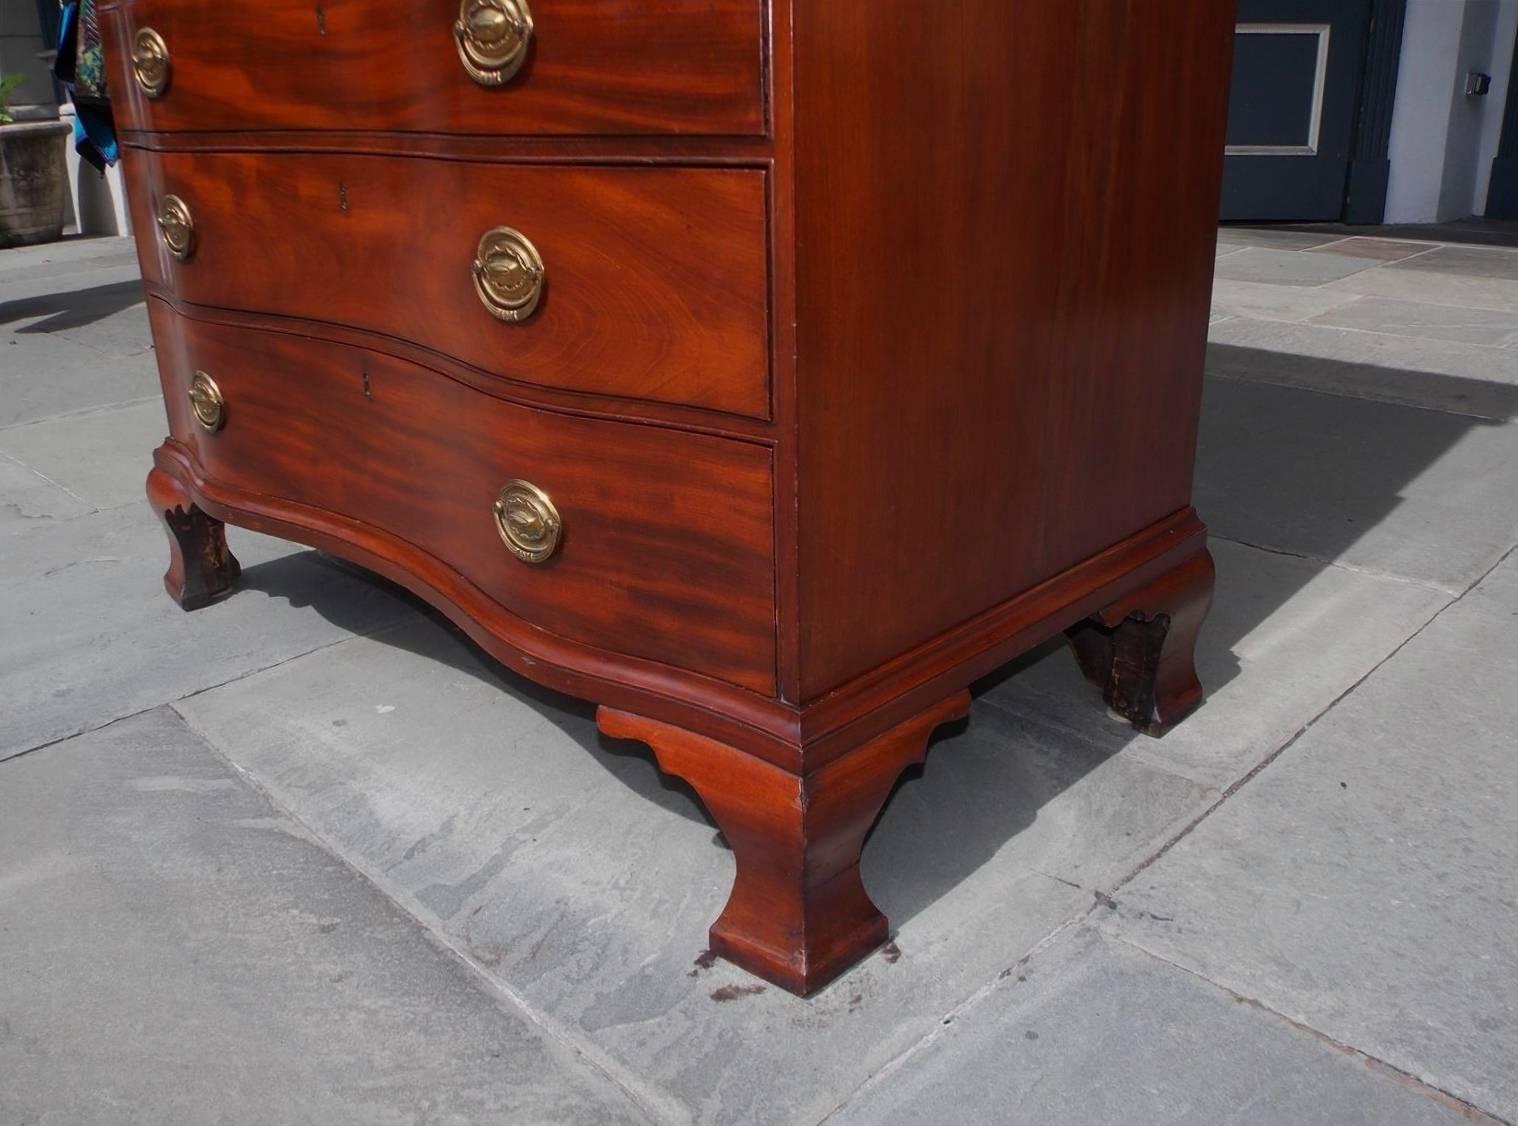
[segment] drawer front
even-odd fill
[[[561,389],[685,405],[762,418],[769,417],[765,176],[760,170],[487,164],[414,157],[133,152],[128,153],[138,237],[154,238],[155,216],[169,194],[183,201],[194,221],[193,245],[185,261],[173,258],[160,244],[146,270],[186,301],[336,322],[409,340],[509,379]],[[485,306],[474,270],[484,234],[502,226],[521,233],[535,249],[542,266],[541,299],[520,321],[502,321]]]
[[[455,26],[463,14],[458,0],[219,0],[125,0],[104,13],[111,50],[113,106],[126,129],[173,131],[302,129],[395,131],[496,135],[759,135],[765,132],[763,89],[764,0],[515,0],[473,6],[470,23],[490,36],[489,25],[530,6],[531,30],[518,72],[503,85],[483,85],[467,71]],[[168,68],[142,71],[150,88],[163,88],[151,98],[134,76],[134,56],[144,32],[157,33]],[[496,81],[517,64],[515,51],[502,69],[485,66],[483,81]]]
[[[213,324],[178,315],[166,303],[152,299],[150,307],[172,433],[193,449],[212,483],[327,510],[382,530],[430,553],[518,617],[564,639],[697,672],[768,695],[775,687],[775,602],[770,449],[761,445],[658,427],[541,411],[496,399],[423,367],[353,347],[283,334]],[[558,545],[544,561],[524,562],[509,548],[493,509],[505,485],[526,480],[547,495],[561,520]],[[192,412],[188,391],[196,370],[213,378],[224,405],[220,429],[208,431]],[[543,546],[531,527],[516,546]],[[508,524],[521,514],[508,507]]]

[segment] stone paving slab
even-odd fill
[[[57,281],[82,286],[59,291],[41,283],[42,292],[31,297],[0,301],[0,323],[17,335],[53,334],[85,344],[107,355],[122,356],[135,355],[151,347],[151,334],[141,281],[134,266],[115,280],[105,280],[119,271],[90,272]]]
[[[1220,796],[1216,790],[1156,765],[1153,760],[1083,736],[1072,726],[1052,725],[996,705],[1006,695],[979,700],[967,728],[937,745],[922,774],[898,789],[871,837],[861,868],[870,887],[902,886],[903,902],[891,916],[901,918],[931,906],[934,890],[954,883],[986,864],[1041,873],[1095,892],[1115,885],[1164,844],[1174,830],[1202,813]],[[1098,697],[1082,682],[1065,702],[1084,711],[1111,730]]]
[[[4,307],[11,302],[136,279],[139,275],[135,245],[130,237],[74,239],[31,247],[7,249],[0,258],[0,318],[4,317]]]
[[[112,265],[136,261],[135,242],[131,236],[110,236],[104,237],[68,238],[50,243],[7,249],[0,257],[0,284],[23,278],[56,278],[80,270],[86,271],[102,263]]]
[[[1206,389],[1194,504],[1216,534],[1242,542],[1430,584],[1455,594],[1469,588],[1518,538],[1518,464],[1512,427],[1449,413],[1255,383],[1213,380]]]
[[[59,492],[50,513],[0,522],[0,722],[0,759],[211,686],[415,614],[415,604],[389,586],[286,543],[233,528],[228,538],[245,569],[238,597],[187,615],[165,594],[161,579],[168,562],[168,539],[145,503],[65,520],[73,500]],[[38,495],[22,486],[16,505],[40,505]],[[0,512],[12,502],[9,494],[0,494]]]
[[[944,1015],[1094,900],[1091,891],[1032,869],[1090,830],[1087,847],[1127,857],[1197,794],[1195,785],[1126,764],[1105,764],[1077,745],[1063,763],[1054,748],[1006,741],[1007,722],[983,713],[935,742],[924,778],[903,785],[865,849],[865,879],[872,894],[896,924],[896,953],[873,956],[810,1001],[800,1001],[723,963],[696,964],[732,881],[733,860],[693,796],[680,783],[662,779],[642,746],[600,738],[589,708],[491,668],[450,630],[430,621],[410,623],[180,702],[188,722],[318,835],[515,993],[562,1020],[589,1044],[676,1098],[702,1123],[814,1123],[871,1073],[929,1032]],[[1102,827],[1089,819],[1119,810],[1127,785],[1133,807]],[[954,820],[956,798],[978,789],[976,805]]]
[[[159,709],[0,767],[0,1122],[114,1126],[175,1123],[465,1126],[485,1122],[593,1124],[654,1121],[619,1087],[522,1013],[499,1000],[451,953],[437,947],[411,919],[273,808],[167,709]]]
[[[142,298],[140,281],[136,278],[81,294],[77,304],[68,308],[55,309],[16,330],[18,334],[46,332],[87,346],[109,356],[126,358],[152,351],[151,335],[145,303]]]
[[[1303,248],[1310,252],[1324,252],[1377,259],[1386,262],[1400,261],[1421,254],[1425,254],[1436,248],[1437,244],[1416,241],[1358,236],[1353,236],[1319,246]]]
[[[169,431],[162,398],[156,397],[146,401],[12,427],[0,430],[0,452],[41,474],[98,510],[144,502],[144,482],[152,462],[152,452]]]
[[[1308,254],[1249,246],[1240,252],[1217,259],[1215,276],[1220,279],[1271,284],[1279,286],[1317,286],[1381,265],[1375,260],[1328,253]]]
[[[1367,297],[1348,303],[1341,303],[1312,317],[1312,323],[1398,336],[1451,341],[1494,348],[1503,346],[1518,335],[1518,313],[1494,310]]]
[[[1359,295],[1329,290],[1319,287],[1299,287],[1272,285],[1256,282],[1218,279],[1213,286],[1212,309],[1214,314],[1248,317],[1267,320],[1302,321],[1363,300]]]
[[[109,356],[80,342],[45,333],[20,334],[0,332],[0,428],[119,403],[148,401],[161,395],[155,353],[146,350],[130,356]]]
[[[1297,251],[1324,247],[1344,240],[1341,235],[1287,230],[1275,228],[1255,228],[1226,226],[1219,228],[1218,241],[1220,245],[1263,248],[1285,251]]]
[[[1518,281],[1506,278],[1441,272],[1429,269],[1396,269],[1390,266],[1356,273],[1325,284],[1324,290],[1464,307],[1518,311]],[[1420,257],[1409,262],[1421,262],[1424,256]]]
[[[1518,418],[1518,356],[1505,349],[1362,332],[1323,325],[1270,321],[1240,316],[1210,329],[1207,369],[1210,376],[1265,383],[1428,408],[1494,420]]]
[[[1054,1126],[1108,1123],[1129,1126],[1448,1126],[1472,1121],[1460,1107],[1450,1104],[1208,984],[1133,948],[1081,928],[1068,932],[955,1018],[919,1050],[827,1120],[829,1126],[994,1126],[1015,1122]]]
[[[1513,819],[1518,800],[1518,663],[1513,660],[1513,629],[1518,617],[1518,561],[1509,558],[1497,574],[1443,613],[1300,739],[1126,888],[1108,925],[1115,934],[1506,1119],[1518,1120],[1518,837]]]
[[[1119,755],[1192,780],[1215,794],[1238,781],[1380,663],[1451,600],[1449,595],[1420,585],[1351,572],[1214,538],[1210,546],[1217,566],[1216,595],[1198,645],[1198,673],[1208,694],[1201,709],[1160,740],[1148,738],[1108,716],[1064,645],[1057,644],[1015,666],[1015,672],[986,684],[983,699],[1056,730],[1070,732],[1109,755]]]
[[[1424,254],[1391,264],[1387,268],[1395,271],[1434,272],[1472,277],[1487,277],[1518,281],[1518,251],[1502,248],[1457,245],[1438,247]]]
[[[26,466],[0,453],[0,536],[4,535],[8,525],[15,524],[22,520],[59,517],[66,518],[87,514],[93,510],[93,506]]]

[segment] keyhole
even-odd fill
[[[338,194],[340,210],[347,212],[351,209],[349,207],[348,192],[345,183],[340,182],[338,186]]]
[[[315,13],[319,35],[324,36],[327,34],[325,20],[325,15],[324,8],[321,4],[317,4],[315,8]]]
[[[366,371],[362,373],[362,391],[364,396],[368,399],[372,401],[373,397],[371,389],[370,378]]]

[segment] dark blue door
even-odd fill
[[[1239,0],[1223,194],[1223,219],[1340,221],[1344,216],[1373,0]]]

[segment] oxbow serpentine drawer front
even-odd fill
[[[170,424],[146,487],[171,540],[167,590],[188,610],[233,592],[239,574],[223,526],[241,524],[342,555],[412,589],[518,674],[594,701],[605,734],[641,741],[699,793],[733,848],[737,876],[710,948],[767,980],[804,995],[882,944],[890,930],[858,874],[862,843],[895,781],[940,725],[967,715],[971,682],[1060,632],[1109,707],[1158,736],[1200,703],[1192,649],[1211,596],[1213,569],[1190,499],[1223,148],[1233,0],[976,0],[932,7],[915,0],[223,0],[107,0],[102,9],[133,217]]]

